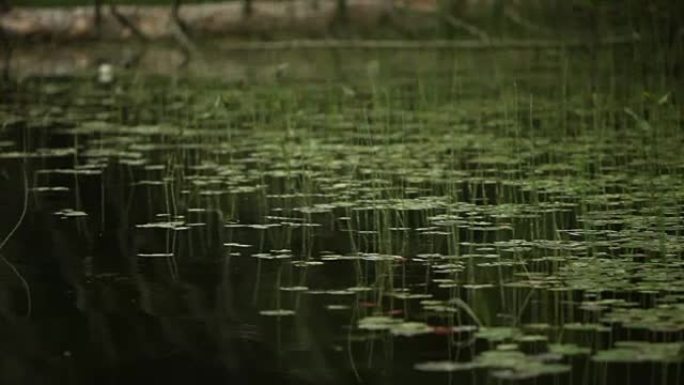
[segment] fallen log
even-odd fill
[[[118,6],[114,8],[102,8],[99,14],[94,6],[36,8],[16,7],[0,16],[0,26],[8,35],[21,38],[38,38],[58,40],[74,40],[98,37],[120,39],[134,38],[137,30],[148,39],[173,39],[177,24],[175,18],[180,18],[195,35],[253,35],[262,36],[284,32],[296,36],[325,36],[336,21],[337,4],[333,1],[321,1],[313,8],[311,0],[294,0],[289,1],[254,1],[250,15],[244,16],[241,2],[191,4],[175,9],[163,6]],[[392,9],[391,4],[384,1],[362,0],[348,0],[347,20],[356,27],[371,28],[387,18]],[[126,26],[122,19],[135,25],[135,29]]]

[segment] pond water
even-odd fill
[[[384,50],[322,49],[207,52],[181,69],[177,53],[161,48],[138,53],[108,47],[24,48],[12,62],[13,81],[4,83],[0,101],[0,237],[10,237],[0,247],[0,378],[3,384],[242,383],[341,384],[682,384],[684,353],[684,166],[681,94],[654,66],[634,59],[633,47],[470,50]]]

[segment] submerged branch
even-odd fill
[[[184,56],[184,60],[182,66],[186,65],[191,59],[192,56],[197,54],[198,51],[195,45],[192,41],[187,32],[187,27],[180,17],[179,12],[180,12],[181,0],[174,0],[171,12],[171,24],[170,26],[173,38],[180,46]]]
[[[451,15],[447,15],[445,18],[446,22],[453,28],[462,30],[477,38],[481,41],[486,42],[490,40],[489,36],[486,32],[471,24],[466,22],[461,19]]]
[[[128,17],[120,12],[114,4],[110,4],[110,12],[114,17],[124,28],[128,30],[138,39],[142,41],[146,41],[148,40],[144,33],[132,22],[130,21]]]
[[[522,17],[517,11],[509,9],[503,14],[507,19],[513,23],[531,32],[545,34],[543,35],[548,35],[549,31],[545,28],[534,23]]]

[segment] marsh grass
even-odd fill
[[[35,203],[27,209],[30,216],[49,211],[64,239],[81,239],[87,245],[75,255],[58,256],[63,250],[49,251],[65,271],[58,277],[75,287],[87,287],[84,281],[112,274],[132,284],[141,302],[131,305],[155,318],[178,314],[220,325],[231,317],[258,326],[275,354],[277,371],[303,364],[293,357],[315,356],[318,367],[309,376],[332,376],[364,382],[422,381],[445,372],[446,383],[538,380],[566,384],[610,383],[622,364],[653,362],[650,373],[667,385],[681,381],[682,311],[682,206],[681,107],[673,101],[680,89],[652,89],[653,79],[630,85],[631,64],[614,60],[620,48],[597,53],[589,69],[582,52],[553,48],[548,57],[534,53],[354,52],[344,59],[326,52],[302,58],[290,52],[288,71],[275,77],[283,58],[265,54],[248,60],[249,71],[272,76],[237,84],[206,77],[157,78],[136,70],[123,71],[115,83],[104,87],[86,77],[25,79],[0,111],[4,123],[20,118],[20,128],[3,128],[0,161],[5,165],[22,160],[29,174],[42,177],[26,193]],[[90,273],[82,274],[72,260],[88,261]],[[646,377],[636,366],[628,380],[637,383]],[[328,72],[312,73],[306,69],[317,64]],[[73,235],[62,223],[76,221]],[[96,305],[83,299],[82,312]],[[68,199],[51,199],[49,194],[64,194]],[[20,136],[31,126],[31,139]],[[231,350],[217,337],[219,349]],[[16,250],[12,261],[26,256]]]

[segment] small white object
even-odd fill
[[[97,79],[99,83],[106,84],[112,83],[114,79],[114,75],[113,66],[108,63],[101,63],[98,68],[98,75]]]

